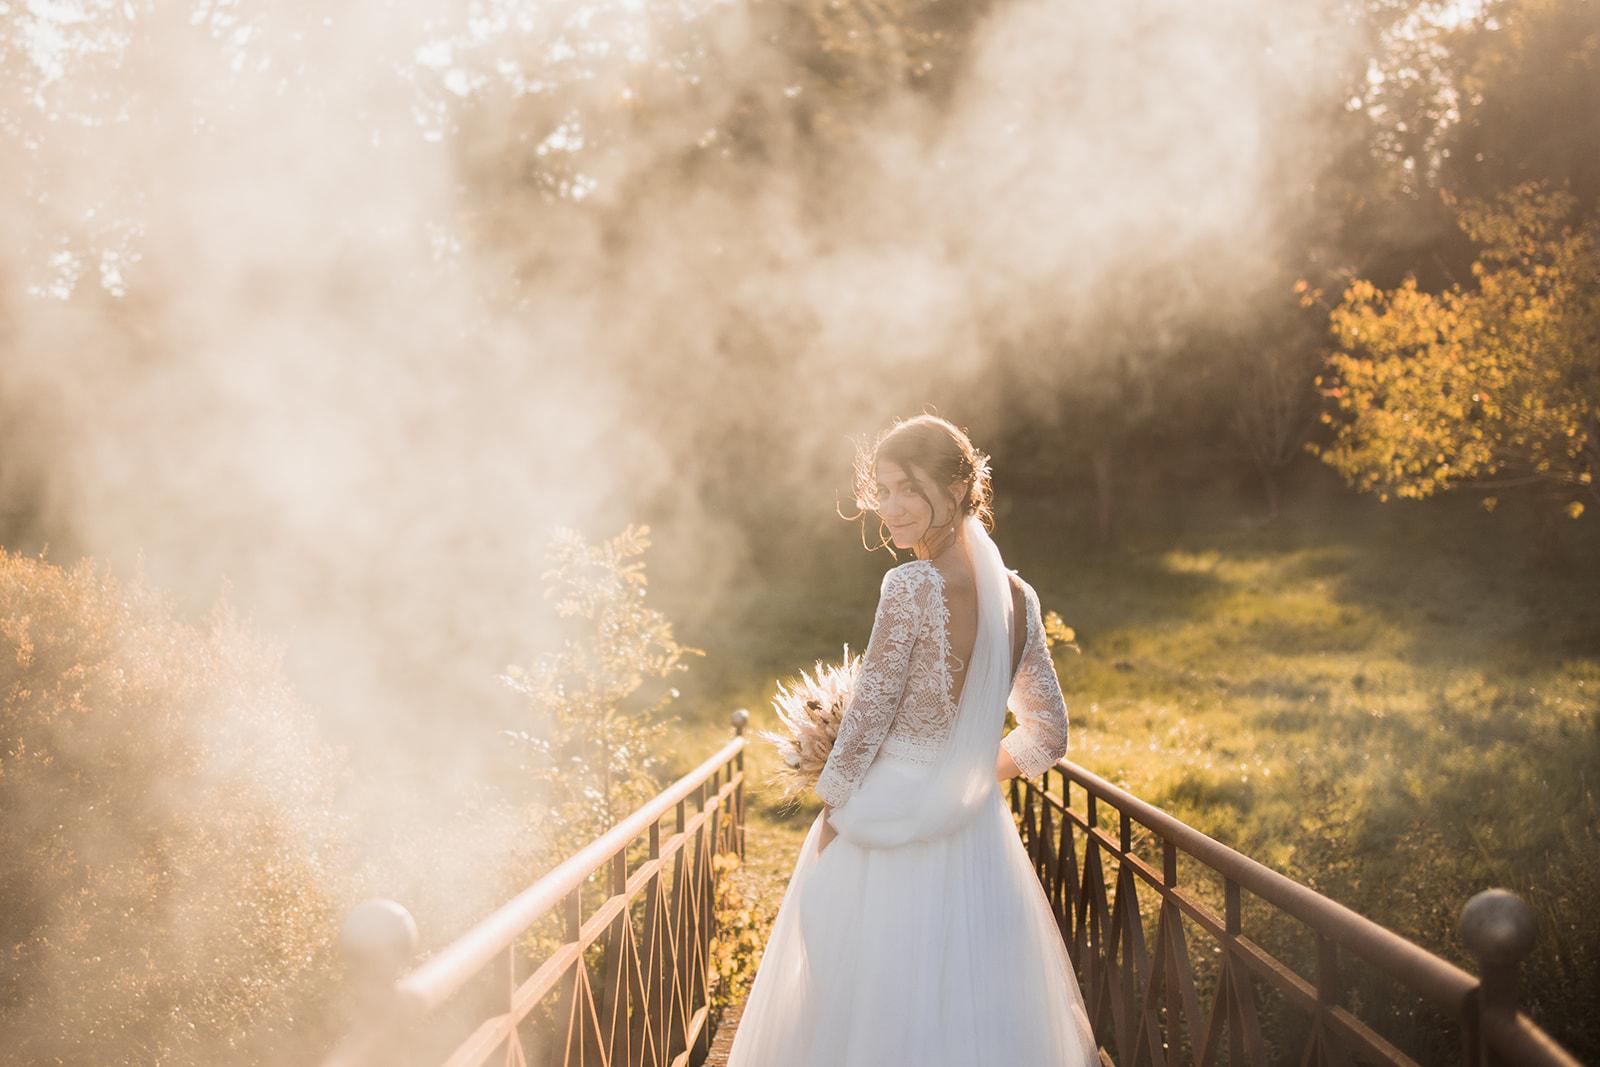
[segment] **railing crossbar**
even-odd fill
[[[447,1059],[442,1067],[478,1067],[503,1048],[506,1040],[514,1031],[516,1025],[509,1014],[502,1014],[485,1020]]]

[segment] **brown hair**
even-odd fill
[[[898,419],[873,440],[857,442],[853,481],[855,503],[861,514],[846,517],[864,519],[867,511],[877,511],[877,465],[884,461],[897,463],[911,475],[913,468],[920,469],[941,489],[958,480],[964,484],[952,525],[973,513],[993,530],[992,496],[989,457],[974,446],[966,432],[944,418],[929,413],[902,420]],[[886,527],[880,515],[879,544],[868,549],[892,547]],[[913,479],[913,490],[936,512],[931,501]],[[863,545],[867,540],[863,524]]]

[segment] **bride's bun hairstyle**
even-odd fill
[[[976,448],[965,431],[944,418],[925,413],[908,419],[897,420],[873,440],[857,442],[853,482],[856,507],[864,512],[877,510],[877,467],[880,462],[893,462],[911,473],[916,490],[936,515],[941,508],[934,505],[920,486],[919,472],[941,491],[959,481],[957,511],[951,520],[952,525],[973,514],[991,530],[993,526],[990,457]],[[887,526],[880,517],[880,548],[891,544]]]

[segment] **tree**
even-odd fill
[[[1235,440],[1259,476],[1271,519],[1278,516],[1283,472],[1302,454],[1308,433],[1315,424],[1316,396],[1306,366],[1311,357],[1299,346],[1283,345],[1262,350],[1246,367],[1234,395],[1231,424]]]
[[[1577,199],[1580,214],[1589,215],[1600,209],[1600,5],[1588,0],[1501,0],[1486,6],[1481,30],[1457,35],[1452,41],[1451,60],[1457,68],[1456,114],[1460,115],[1441,140],[1441,185],[1483,198],[1524,181],[1543,179],[1564,185]]]
[[[1339,349],[1327,358],[1329,373],[1316,379],[1333,406],[1321,418],[1338,429],[1330,445],[1312,448],[1353,486],[1381,497],[1422,498],[1451,489],[1532,487],[1555,498],[1576,518],[1588,502],[1600,502],[1600,236],[1600,220],[1575,228],[1565,222],[1576,207],[1572,195],[1527,182],[1490,203],[1467,202],[1459,209],[1458,224],[1482,249],[1472,266],[1475,288],[1453,285],[1437,295],[1419,290],[1414,276],[1387,292],[1360,278],[1349,286],[1329,320]]]
[[[683,657],[704,652],[677,643],[667,617],[643,603],[647,581],[641,556],[649,545],[648,526],[629,526],[619,535],[593,546],[573,530],[558,530],[548,553],[554,566],[546,572],[547,596],[556,600],[558,615],[573,622],[572,632],[557,649],[540,655],[530,667],[510,667],[503,680],[526,698],[537,728],[508,734],[523,752],[525,769],[544,790],[552,818],[551,857],[563,855],[595,837],[650,798],[659,787],[653,772],[662,763],[662,737],[673,721],[658,714],[679,695],[675,687],[660,691],[659,683],[688,668]]]

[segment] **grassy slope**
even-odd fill
[[[1029,501],[1003,516],[995,537],[1009,560],[1078,631],[1083,654],[1057,653],[1072,722],[1071,758],[1245,852],[1452,958],[1462,960],[1454,925],[1461,905],[1477,889],[1502,884],[1521,891],[1541,915],[1540,941],[1527,983],[1536,1014],[1584,1056],[1596,1053],[1595,1006],[1600,999],[1600,925],[1586,902],[1600,892],[1600,800],[1600,563],[1585,529],[1569,529],[1565,564],[1533,565],[1519,519],[1474,511],[1466,502],[1384,507],[1337,493],[1294,501],[1276,524],[1255,523],[1235,508],[1154,501],[1138,517],[1142,530],[1112,553],[1087,548],[1075,519],[1044,501]],[[863,566],[858,548],[846,562],[811,573],[778,574],[729,632],[695,635],[711,653],[690,705],[715,709],[686,731],[684,753],[706,752],[727,735],[726,708],[749,706],[755,728],[771,726],[771,679],[865,641],[883,558]],[[815,806],[787,813],[754,795],[750,847],[773,907]],[[754,746],[750,770],[758,783],[772,763],[765,745]]]

